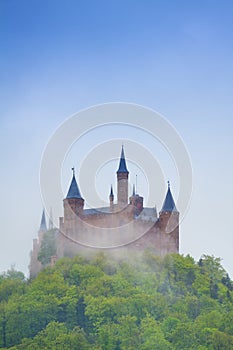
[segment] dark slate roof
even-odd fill
[[[85,209],[84,212],[85,215],[95,215],[104,214],[108,214],[112,213],[111,208],[109,207],[99,207],[101,208],[97,208]]]
[[[172,194],[171,193],[170,186],[168,183],[168,188],[165,200],[164,201],[161,211],[162,212],[178,212],[178,211],[175,204]]]
[[[114,197],[112,185],[111,186],[110,193],[110,197]]]
[[[124,149],[122,145],[121,156],[119,166],[117,173],[129,173],[127,169],[126,164],[124,152]]]
[[[67,194],[66,198],[77,198],[82,199],[77,183],[75,177],[74,173],[73,176],[69,190]]]
[[[47,231],[47,227],[46,222],[44,208],[43,210],[41,220],[40,226],[39,230],[42,231]]]
[[[141,213],[135,218],[138,220],[150,222],[156,222],[158,220],[157,213],[156,209],[154,208],[150,208],[144,207]]]

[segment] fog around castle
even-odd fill
[[[93,105],[109,102],[129,102],[145,106],[161,113],[180,135],[190,156],[193,172],[193,189],[189,209],[180,224],[180,253],[189,253],[198,260],[203,253],[223,258],[222,264],[233,277],[232,248],[233,235],[231,219],[233,191],[232,180],[233,170],[231,151],[233,147],[232,131],[233,127],[232,111],[233,73],[233,25],[232,21],[233,3],[227,0],[220,3],[215,1],[166,2],[161,1],[135,2],[129,0],[113,2],[103,1],[93,2],[71,1],[67,4],[53,0],[34,3],[26,1],[4,1],[0,3],[1,71],[1,138],[1,209],[0,270],[5,271],[12,265],[28,275],[29,253],[32,247],[32,239],[37,236],[43,205],[40,192],[39,174],[44,150],[55,131],[67,118],[81,110]],[[163,182],[150,175],[157,192],[155,198],[148,205],[156,205],[160,208],[166,192],[166,181],[171,180],[175,201],[179,193],[179,176],[174,164],[162,145],[140,131],[130,126],[106,126],[101,129],[93,130],[82,137],[68,152],[59,173],[64,196],[67,192],[71,176],[71,167],[75,166],[78,174],[81,164],[93,148],[110,140],[115,140],[121,145],[133,140],[136,145],[144,145],[153,155],[161,169]],[[114,180],[112,176],[117,168],[119,152],[118,147],[109,162],[99,169],[95,177],[95,186],[100,204],[108,200],[109,186]],[[131,188],[137,173],[139,192],[149,201],[150,188],[138,157],[138,165],[128,159],[131,177]],[[62,214],[62,196],[58,207],[53,209],[55,222]],[[83,196],[87,195],[88,188],[80,186]],[[156,180],[163,186],[156,186]]]

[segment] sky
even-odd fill
[[[192,166],[192,196],[180,228],[180,253],[199,259],[203,253],[222,258],[222,264],[233,279],[233,264],[232,260],[233,232],[231,220],[233,208],[233,167],[232,160],[233,138],[233,2],[229,0],[218,1],[212,0],[192,0],[188,1],[156,0],[79,1],[75,0],[0,0],[0,144],[1,160],[0,203],[1,223],[0,246],[0,271],[4,271],[13,266],[27,275],[32,239],[37,236],[43,204],[39,178],[44,151],[55,132],[73,115],[92,106],[112,102],[124,102],[143,106],[156,111],[177,131],[189,155]],[[109,169],[116,169],[121,143],[124,143],[127,158],[127,139],[149,148],[162,169],[163,159],[159,143],[154,143],[132,128],[108,126],[88,134],[68,151],[61,170],[64,197],[71,178],[71,166],[75,165],[78,175],[80,162],[94,148],[110,139],[118,141],[111,166],[96,172],[96,186],[101,198],[105,197],[114,178]],[[171,167],[165,165],[164,179],[172,179],[173,198],[177,199],[179,182]],[[140,194],[148,197],[148,188],[145,175],[139,175]],[[131,161],[132,177],[139,171]],[[159,209],[162,205],[162,198],[155,199]],[[62,216],[62,198],[57,210]],[[101,189],[102,177],[107,186]],[[85,196],[85,188],[80,186],[81,192]],[[56,176],[51,166],[51,177]],[[138,162],[143,170],[140,158]]]

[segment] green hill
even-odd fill
[[[51,349],[135,350],[166,350],[175,349],[180,350],[233,349],[233,284],[228,275],[221,265],[220,259],[212,256],[204,256],[197,263],[191,256],[169,255],[161,259],[146,251],[141,257],[115,262],[101,253],[89,259],[78,256],[73,259],[65,258],[58,261],[55,266],[46,268],[33,280],[26,281],[22,273],[12,270],[0,275],[0,348],[34,350]]]

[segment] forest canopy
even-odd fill
[[[55,266],[45,268],[34,280],[26,280],[21,272],[12,269],[0,276],[0,349],[21,350],[59,349],[128,350],[132,349],[147,350],[178,350],[233,349],[233,284],[229,276],[222,266],[220,258],[204,255],[197,263],[192,257],[173,254],[160,258],[147,251],[142,256],[131,259],[116,261],[101,253],[89,258],[78,256],[72,259],[66,258],[58,260]]]

